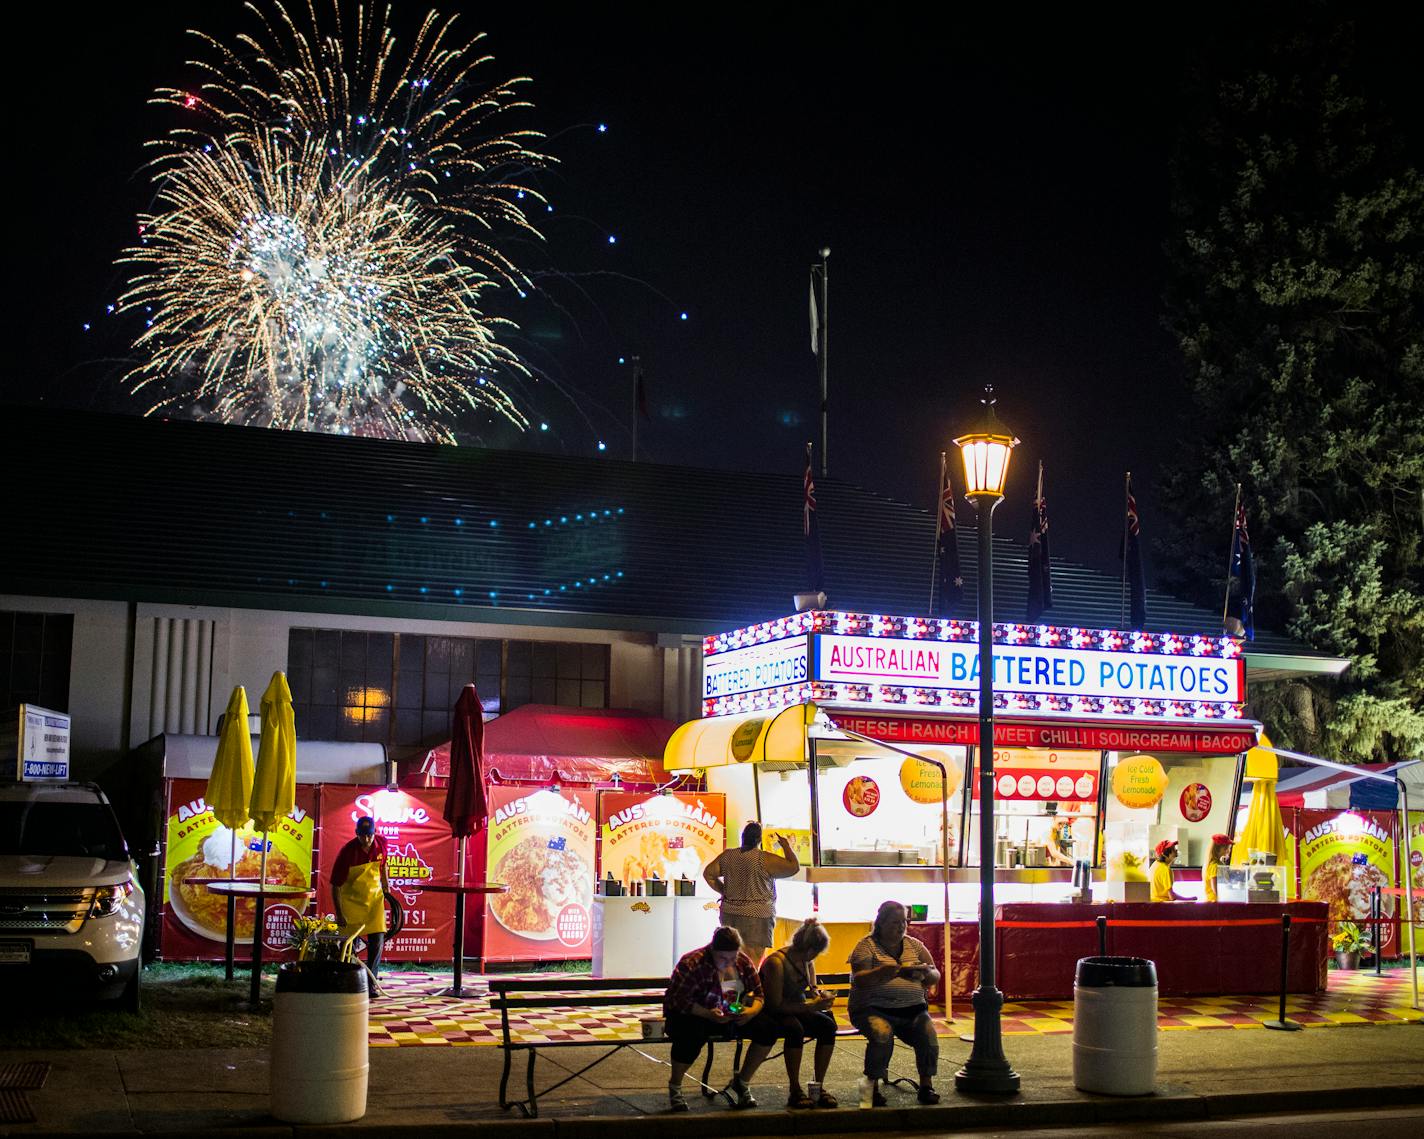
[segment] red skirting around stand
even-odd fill
[[[997,907],[996,950],[998,983],[1008,1000],[1071,1000],[1077,959],[1098,954],[1096,917],[1108,916],[1107,947],[1109,955],[1145,957],[1155,963],[1161,996],[1266,994],[1279,991],[1281,915],[1288,912],[1292,917],[1289,993],[1313,993],[1325,989],[1329,945],[1327,905],[1317,902],[1292,902],[1284,905],[1224,903],[1011,904]],[[951,991],[956,999],[970,996],[978,981],[978,923],[951,922]],[[924,942],[943,969],[943,926],[938,923],[912,923],[910,933]],[[931,1001],[943,999],[937,990]]]

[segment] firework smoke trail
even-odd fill
[[[159,89],[152,100],[196,121],[152,142],[155,203],[139,221],[140,240],[120,258],[134,269],[120,309],[147,312],[147,326],[134,345],[145,360],[129,374],[136,389],[159,393],[149,412],[172,409],[229,422],[385,437],[454,441],[448,420],[462,409],[482,408],[524,428],[528,422],[496,377],[528,371],[502,338],[514,325],[487,313],[482,295],[501,286],[531,292],[530,281],[497,246],[502,233],[522,230],[539,239],[520,202],[544,199],[520,179],[552,162],[537,150],[538,133],[501,130],[509,111],[530,106],[516,95],[522,78],[485,87],[472,76],[489,59],[434,11],[425,18],[407,54],[399,54],[386,9],[377,12],[331,0],[324,31],[313,0],[292,12],[275,0],[245,5],[262,29],[228,47],[198,31],[200,84],[193,90]]]

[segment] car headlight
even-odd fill
[[[132,882],[125,882],[116,885],[100,887],[96,891],[91,910],[91,917],[103,917],[113,915],[124,901],[133,893],[135,888]]]

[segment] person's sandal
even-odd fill
[[[811,1098],[804,1090],[797,1090],[789,1094],[787,1104],[787,1109],[797,1110],[810,1109],[816,1106],[815,1102]]]
[[[755,1108],[758,1104],[749,1086],[738,1076],[734,1076],[727,1089],[735,1099],[731,1106],[737,1110]]]
[[[822,1090],[814,1104],[815,1108],[824,1108],[833,1109],[839,1107],[838,1099],[826,1090]]]
[[[918,1100],[921,1105],[934,1105],[941,1102],[941,1096],[931,1087],[923,1084],[918,1090],[917,1096]]]
[[[882,1089],[881,1083],[878,1080],[872,1094],[872,1107],[877,1108],[882,1108],[888,1106],[888,1101]]]
[[[690,1110],[689,1106],[680,1087],[678,1088],[669,1087],[668,1093],[669,1105],[669,1111],[675,1113],[684,1113]]]

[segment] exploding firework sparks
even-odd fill
[[[387,19],[332,1],[329,31],[320,29],[314,3],[299,21],[276,1],[247,7],[260,23],[260,34],[239,36],[235,50],[199,32],[201,83],[193,90],[159,89],[153,101],[182,113],[188,124],[154,142],[155,205],[121,260],[136,267],[120,307],[146,313],[146,327],[135,343],[144,360],[130,375],[136,389],[162,393],[151,411],[192,407],[221,421],[398,438],[453,439],[447,420],[461,409],[482,408],[525,428],[527,420],[497,378],[526,371],[500,337],[514,328],[482,303],[485,292],[505,286],[526,294],[529,280],[496,245],[501,233],[538,236],[521,203],[543,199],[522,179],[550,161],[537,150],[538,134],[500,129],[509,111],[529,106],[516,95],[522,79],[482,86],[472,74],[489,60],[433,11],[425,18],[407,55],[400,55]]]

